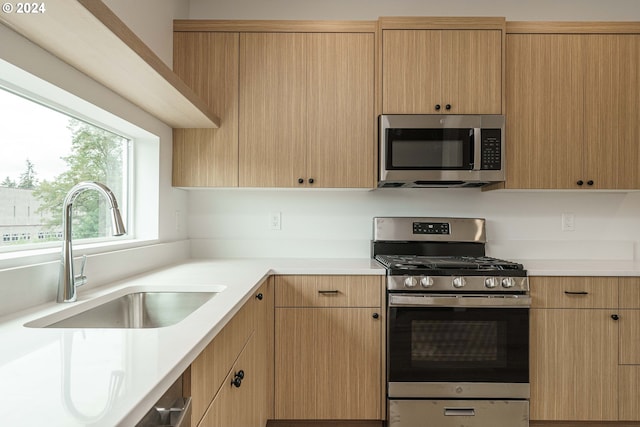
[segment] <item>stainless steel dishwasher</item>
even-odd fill
[[[174,383],[147,413],[143,418],[135,427],[191,427],[191,397],[184,397],[183,388],[183,376],[180,376]]]

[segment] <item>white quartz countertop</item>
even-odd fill
[[[523,264],[529,276],[640,276],[640,262],[631,260],[626,261],[610,260],[513,260]]]
[[[384,269],[369,259],[270,259],[226,260],[194,260],[137,276],[108,286],[87,290],[80,288],[78,302],[67,304],[49,303],[0,318],[0,334],[2,345],[0,353],[0,395],[4,409],[1,417],[3,425],[48,427],[99,426],[110,427],[135,425],[164,392],[189,365],[268,276],[274,274],[329,274],[384,275]],[[68,310],[77,313],[123,294],[139,291],[185,290],[194,291],[218,291],[223,290],[181,322],[168,327],[149,329],[64,329],[27,327],[23,325],[45,317],[49,318],[66,317],[62,311]]]

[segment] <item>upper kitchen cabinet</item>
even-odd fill
[[[502,114],[503,96],[503,56],[505,22],[504,18],[381,18],[379,22],[382,33],[382,109],[384,114]]]
[[[230,32],[174,31],[174,71],[197,93],[206,101],[212,111],[216,112],[221,119],[221,126],[217,129],[174,129],[173,138],[173,185],[185,187],[238,187],[238,99],[239,33]]]
[[[508,23],[506,84],[507,90],[506,127],[507,139],[507,188],[540,189],[640,189],[640,177],[637,166],[640,159],[640,150],[637,142],[640,137],[640,73],[640,25],[636,23],[605,24],[545,23]]]
[[[293,187],[368,188],[374,185],[375,116],[374,111],[374,24],[369,22],[364,31],[356,32],[348,28],[334,27],[334,32],[267,32],[243,33],[240,37],[240,105],[239,157],[239,184],[243,187]]]

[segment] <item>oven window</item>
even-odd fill
[[[525,308],[435,308],[395,307],[389,309],[388,346],[388,369],[389,381],[428,382],[495,382],[524,383],[529,382],[528,366],[529,342],[529,310]]]
[[[387,169],[464,170],[473,168],[473,129],[389,129],[387,135]]]
[[[479,362],[496,366],[505,366],[505,355],[499,342],[504,342],[506,329],[503,323],[496,321],[436,321],[414,320],[411,326],[411,358],[413,366],[427,366],[432,363],[449,364],[454,365],[458,363]]]

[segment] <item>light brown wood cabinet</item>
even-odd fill
[[[382,358],[383,350],[384,315],[382,307],[383,282],[379,276],[276,276],[275,293],[275,418],[280,420],[293,419],[378,420],[383,418]]]
[[[503,61],[503,43],[505,20],[496,18],[467,20],[451,18],[446,19],[430,18],[380,18],[382,32],[382,109],[385,114],[502,114],[503,83],[502,79]]]
[[[186,21],[174,23],[174,68],[176,73],[203,98],[220,117],[220,129],[174,129],[173,170],[173,185],[188,187],[283,187],[373,188],[375,184],[375,157],[376,139],[375,116],[375,23],[368,21],[345,23],[330,21],[315,24],[277,21]]]
[[[192,425],[206,427],[265,427],[267,419],[272,418],[273,396],[272,390],[273,380],[273,293],[272,279],[268,279],[254,295],[202,352],[191,365],[189,377],[190,390],[192,397]],[[237,385],[231,384],[235,377],[242,370],[244,376]]]
[[[640,189],[640,176],[637,165],[640,160],[640,149],[637,143],[640,133],[640,111],[637,107],[640,102],[640,36],[640,25],[581,26],[545,23],[514,23],[507,23],[506,86],[507,188],[564,189]],[[599,34],[592,31],[609,32],[618,34]]]
[[[239,33],[195,31],[197,32],[177,31],[174,34],[174,72],[179,76],[199,95],[206,101],[209,106],[222,120],[219,129],[173,129],[173,168],[172,185],[179,187],[238,187],[238,119]]]
[[[531,317],[530,357],[531,375],[531,419],[545,421],[640,421],[640,405],[637,400],[640,387],[640,367],[637,356],[639,343],[636,313],[640,311],[640,280],[636,278],[598,277],[530,277],[532,302]]]
[[[239,182],[242,187],[371,187],[374,183],[374,152],[375,146],[374,123],[374,33],[270,33],[241,33],[240,68],[240,105]]]

